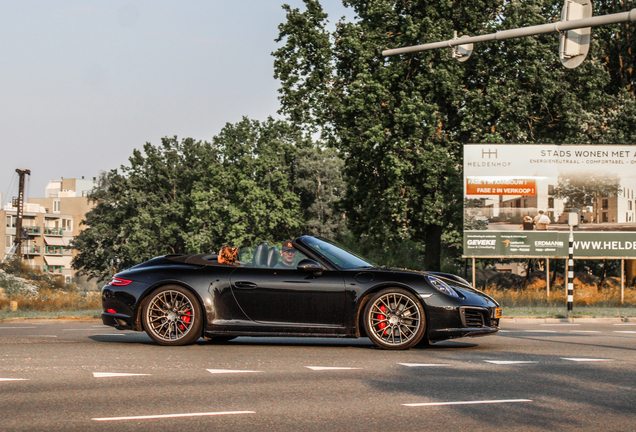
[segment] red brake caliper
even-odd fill
[[[380,330],[385,329],[386,325],[386,323],[385,322],[381,322],[377,325]],[[377,317],[378,320],[382,320],[386,319],[385,315],[381,314],[378,314]],[[386,312],[386,309],[384,305],[382,305],[381,307],[380,305],[380,309],[382,312]],[[384,333],[386,336],[386,331]]]
[[[190,310],[186,310],[182,319],[184,322],[189,323],[191,322],[191,312]],[[180,328],[182,331],[186,329],[185,328],[183,324],[180,324]]]

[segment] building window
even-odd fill
[[[548,198],[548,208],[554,208],[554,198]]]
[[[549,195],[553,195],[554,193],[554,185],[548,185],[548,193]]]
[[[603,199],[602,202],[602,209],[604,210],[608,210],[609,206],[608,201],[608,199]]]
[[[54,200],[53,203],[53,211],[57,213],[58,212],[60,212],[60,201],[58,200]]]
[[[609,221],[608,217],[608,213],[607,212],[603,212],[602,215],[602,222],[607,222]]]
[[[6,245],[4,245],[8,248],[12,247],[14,239],[15,238],[11,235],[7,235],[6,238]]]
[[[630,210],[630,212],[633,208],[632,209],[632,204],[633,204],[631,200],[629,200],[628,203],[628,210]]]

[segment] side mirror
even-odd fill
[[[301,270],[307,272],[313,272],[315,276],[317,276],[321,275],[323,270],[319,263],[313,260],[309,259],[302,259],[298,264],[296,269]]]

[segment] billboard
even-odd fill
[[[530,258],[534,257],[567,258],[569,233],[568,216],[570,212],[578,212],[579,226],[574,233],[574,256],[578,258],[636,258],[636,146],[612,145],[528,145],[506,144],[470,144],[464,146],[464,223],[463,244],[465,257],[477,257]]]

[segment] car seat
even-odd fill
[[[276,266],[278,264],[280,255],[279,249],[275,246],[274,246],[270,248],[267,257],[267,267],[272,268]]]
[[[266,267],[267,265],[268,252],[269,248],[267,242],[262,242],[258,244],[255,250],[252,262],[254,267]]]

